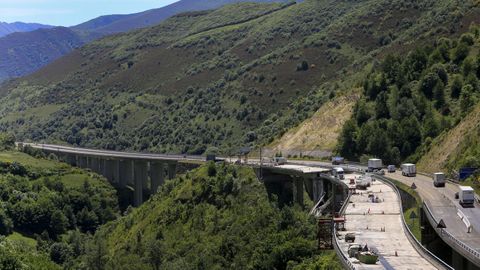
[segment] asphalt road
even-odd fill
[[[433,180],[429,177],[417,174],[417,177],[408,177],[402,176],[400,171],[395,173],[387,173],[385,176],[399,181],[409,186],[413,183],[417,186],[416,190],[422,198],[426,202],[437,219],[441,218],[445,222],[446,228],[445,230],[461,241],[468,245],[475,250],[480,251],[480,205],[477,201],[474,208],[464,208],[458,203],[458,199],[454,199],[455,193],[459,191],[458,185],[448,182],[447,182],[445,187],[434,187]],[[467,227],[457,214],[458,209],[462,211],[471,223],[473,230],[469,233],[467,233]]]

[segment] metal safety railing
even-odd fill
[[[407,237],[411,243],[414,248],[427,260],[438,268],[448,269],[450,270],[454,270],[454,269],[423,246],[414,235],[408,226],[404,216],[405,215],[401,214],[401,219],[403,227],[407,233]],[[380,180],[389,186],[394,190],[397,195],[399,199],[400,209],[403,213],[403,206],[400,192],[398,189],[398,187],[387,178],[382,176],[375,175],[374,177]]]
[[[352,262],[350,261],[342,250],[341,247],[337,233],[336,227],[334,225],[333,236],[334,240],[333,242],[334,248],[343,266],[347,269],[355,270],[356,269]],[[344,215],[345,211],[348,206],[352,193],[350,192],[349,192],[347,197],[339,212],[340,215]]]

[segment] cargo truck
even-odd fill
[[[458,194],[459,198],[459,202],[462,207],[474,207],[474,199],[475,201],[474,191],[472,187],[468,186],[459,186],[460,190]]]
[[[403,163],[401,167],[402,171],[402,175],[404,176],[411,177],[415,177],[416,175],[416,168],[415,164],[407,163],[404,164]]]
[[[337,165],[344,164],[345,162],[344,158],[342,157],[338,157],[338,156],[336,157],[332,157],[332,165]]]
[[[438,172],[433,174],[433,183],[435,187],[445,187],[445,174],[441,172]]]
[[[368,160],[368,167],[367,171],[369,172],[378,171],[376,170],[381,170],[383,166],[382,161],[381,159],[380,159],[373,158]]]
[[[356,188],[359,189],[366,189],[371,186],[372,179],[370,175],[366,174],[367,175],[361,176],[359,177],[356,182]]]

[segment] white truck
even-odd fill
[[[273,160],[273,162],[277,164],[278,165],[283,165],[287,163],[287,159],[284,157],[274,157]]]
[[[445,180],[446,182],[445,174],[442,172],[438,172],[433,174],[433,183],[435,187],[445,187]]]
[[[458,194],[459,198],[459,202],[462,207],[474,207],[474,205],[475,197],[473,188],[469,186],[459,186],[460,190]]]
[[[415,164],[409,163],[405,163],[404,165],[403,163],[401,167],[402,171],[402,175],[404,176],[411,177],[415,177],[416,175],[416,168]]]
[[[356,181],[356,188],[359,189],[368,189],[366,188],[371,186],[371,184],[372,180],[371,175],[367,174],[363,176],[360,176]]]
[[[368,160],[368,172],[372,172],[377,170],[381,170],[383,166],[382,161],[381,159],[373,158],[372,158]]]
[[[341,180],[344,180],[344,169],[340,167],[334,167],[332,171],[333,176],[336,177]]]

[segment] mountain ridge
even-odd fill
[[[55,26],[36,23],[15,22],[11,23],[4,22],[0,22],[0,38],[13,33],[20,32],[28,32],[33,31],[39,29],[45,29],[54,28]]]

